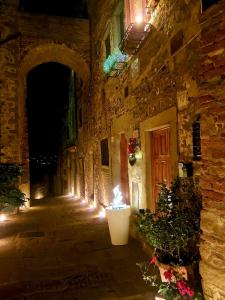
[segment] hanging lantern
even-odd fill
[[[125,15],[125,26],[126,32],[122,41],[121,46],[121,50],[127,54],[132,55],[136,54],[138,50],[141,46],[151,28],[149,21],[150,17],[146,5],[146,0],[125,0],[125,9],[124,7]]]
[[[125,3],[126,21],[126,30],[132,23],[135,24],[142,24],[147,22],[147,17],[148,19],[147,12],[147,8],[146,10],[147,3],[146,5],[146,0],[126,0]]]

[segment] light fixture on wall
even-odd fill
[[[140,14],[139,14],[135,16],[135,23],[137,24],[141,24],[143,21],[143,16]]]

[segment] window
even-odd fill
[[[108,139],[103,139],[101,142],[101,162],[102,166],[109,166],[109,154],[108,143]]]
[[[220,0],[202,0],[202,11],[206,10],[207,9],[215,3],[216,3]]]
[[[108,33],[105,39],[105,49],[106,59],[111,53],[111,46],[110,37],[110,33]]]
[[[120,1],[120,2],[117,7],[113,16],[112,32],[113,34],[113,49],[118,48],[123,38],[124,34],[124,14],[123,1]]]
[[[192,131],[193,147],[193,160],[201,160],[201,144],[200,127],[200,117],[199,115],[194,123],[193,121],[192,127]]]

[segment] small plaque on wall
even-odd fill
[[[177,92],[177,100],[178,110],[181,110],[187,108],[188,104],[188,95],[186,89],[185,91],[181,91]]]

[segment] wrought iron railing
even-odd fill
[[[136,23],[131,23],[128,27],[125,33],[120,46],[120,49],[124,52],[130,55],[135,55],[141,47],[151,29],[151,24],[149,23],[142,23],[138,24]]]

